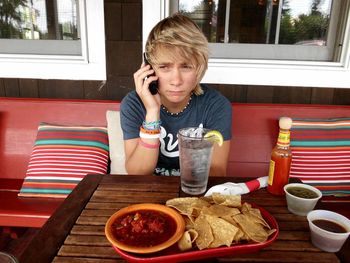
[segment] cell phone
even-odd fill
[[[156,80],[154,81],[152,81],[149,85],[149,90],[152,95],[153,95],[157,94],[158,90],[158,81]],[[146,65],[150,65],[150,64],[147,59],[146,53],[144,51],[144,61]],[[148,75],[151,76],[155,76],[155,74],[151,74],[153,75]]]

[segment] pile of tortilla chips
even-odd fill
[[[229,246],[240,243],[257,242],[263,242],[267,240],[269,236],[277,230],[271,228],[261,215],[260,210],[256,208],[252,208],[250,204],[246,203],[242,204],[240,195],[222,195],[215,192],[212,196],[206,197],[193,197],[175,198],[167,201],[166,205],[179,211],[185,217],[186,225],[186,230],[178,243],[180,250],[183,251],[196,247],[201,250],[207,248],[214,248],[222,246]]]

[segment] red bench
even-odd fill
[[[293,118],[325,118],[350,117],[350,106],[322,105],[279,104],[253,104],[233,103],[233,124],[232,128],[233,138],[231,142],[231,148],[227,173],[230,176],[255,177],[266,176],[268,172],[271,151],[276,143],[279,130],[278,125],[278,121],[281,116],[285,116]]]
[[[68,125],[87,125],[106,126],[106,110],[119,110],[119,103],[112,101],[67,100],[43,99],[32,99],[0,98],[0,209],[0,226],[12,226],[41,227],[55,210],[62,203],[62,199],[29,198],[25,197],[17,197],[23,181],[36,136],[39,123],[44,122],[55,124]]]
[[[97,125],[106,126],[106,110],[119,110],[119,103],[111,101],[67,100],[45,99],[30,99],[0,98],[0,214],[0,226],[10,226],[41,227],[60,204],[64,200],[16,197],[24,179],[29,159],[36,136],[38,124],[42,122],[65,125]],[[257,104],[245,104],[233,103],[233,136],[228,168],[227,176],[250,177],[258,177],[267,175],[271,149],[276,142],[278,130],[278,120],[280,116],[320,118],[327,117],[350,117],[350,106],[297,105]]]

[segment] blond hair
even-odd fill
[[[197,95],[204,93],[199,84],[203,77],[208,67],[208,57],[209,53],[208,48],[208,41],[198,26],[189,18],[181,14],[177,13],[160,21],[151,31],[147,40],[145,49],[149,63],[152,65],[157,64],[156,51],[161,50],[175,50],[175,52],[167,52],[172,56],[179,55],[191,63],[196,68],[197,74],[197,84],[193,92]]]

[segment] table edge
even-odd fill
[[[102,179],[104,175],[102,174],[89,174],[84,177],[82,181],[81,181],[47,221],[23,252],[18,257],[18,261],[22,263],[37,262],[51,262],[56,255],[59,249],[82,211]],[[60,228],[60,232],[56,230]]]

